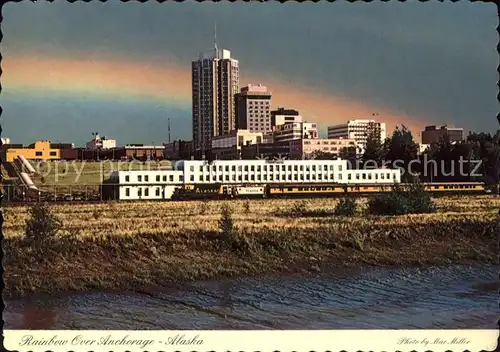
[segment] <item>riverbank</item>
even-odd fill
[[[286,272],[318,272],[331,267],[439,265],[454,264],[497,264],[497,237],[495,233],[495,220],[500,201],[493,197],[450,197],[436,199],[438,213],[389,217],[372,217],[359,213],[353,219],[331,216],[336,201],[329,199],[301,201],[283,200],[266,200],[223,202],[118,203],[94,205],[52,206],[54,213],[63,223],[63,229],[57,237],[47,241],[33,243],[23,238],[22,234],[27,208],[6,209],[6,223],[4,229],[4,266],[5,298],[11,298],[36,293],[51,293],[69,291],[108,290],[140,290],[146,286],[216,278]],[[222,204],[228,204],[232,209],[236,236],[229,238],[222,235],[217,228]],[[304,211],[299,214],[290,210],[299,208]]]

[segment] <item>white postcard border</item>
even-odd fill
[[[452,351],[492,351],[496,349],[499,334],[499,330],[273,330],[242,330],[224,331],[202,330],[197,331],[187,330],[137,330],[133,331],[109,330],[4,330],[4,345],[7,350],[28,351],[51,351],[55,352],[78,351],[182,351],[270,351],[295,351],[299,352],[320,351],[427,351],[439,352]]]

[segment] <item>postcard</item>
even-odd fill
[[[341,351],[475,351],[496,349],[498,336],[500,201],[500,127],[498,123],[497,8],[487,3],[352,2],[283,3],[269,2],[60,2],[26,1],[4,5],[2,28],[1,161],[3,240],[5,347],[21,351]]]

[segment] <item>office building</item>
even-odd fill
[[[318,152],[331,154],[334,157],[351,158],[356,154],[356,143],[354,139],[331,139],[317,138],[315,139],[296,139],[289,141],[290,147],[290,159],[307,159],[313,157]]]
[[[116,146],[116,140],[110,139],[105,136],[101,137],[100,137],[98,133],[93,133],[93,139],[90,141],[86,143],[86,148],[91,150],[104,149],[108,149],[115,148]]]
[[[12,146],[12,145],[7,146],[3,152],[4,154],[3,159],[7,162],[13,162],[17,157],[22,156],[29,160],[58,160],[61,158],[60,154],[62,149],[66,149],[65,146],[70,148],[75,145],[71,143],[63,143],[54,144],[47,140],[40,141],[33,143],[26,147],[21,145]]]
[[[241,151],[242,147],[254,144],[261,144],[263,141],[263,132],[252,132],[240,129],[231,131],[231,133],[227,135],[213,137],[212,142],[212,157],[216,159],[241,159]]]
[[[176,140],[170,143],[164,143],[164,155],[165,159],[169,160],[173,160],[190,159],[192,154],[192,141]]]
[[[272,130],[275,131],[277,126],[282,125],[286,123],[292,123],[294,122],[299,123],[303,122],[302,117],[297,110],[290,109],[286,109],[283,107],[281,107],[276,110],[271,111],[271,122]]]
[[[216,43],[212,51],[200,54],[198,60],[192,62],[192,120],[193,148],[196,155],[200,154],[205,155],[210,151],[212,137],[228,134],[236,128],[235,109],[235,96],[239,91],[239,65],[238,61],[232,58],[230,51],[217,48]]]
[[[276,126],[276,130],[274,132],[274,142],[280,142],[289,141],[297,139],[311,139],[318,138],[318,132],[316,123],[298,122],[287,122],[283,124]]]
[[[259,185],[271,183],[304,184],[317,183],[330,184],[334,183],[343,184],[382,184],[391,185],[399,183],[401,179],[401,170],[395,169],[353,170],[348,168],[348,161],[340,160],[230,160],[226,161],[220,160],[212,162],[194,160],[180,161],[174,166],[174,170],[155,170],[113,171],[103,185],[106,190],[106,198],[125,200],[170,199],[177,188],[185,184],[214,184],[219,183],[225,185]]]
[[[380,142],[384,143],[386,136],[386,124],[382,122],[377,122],[374,120],[350,120],[346,123],[328,127],[328,138],[333,139],[342,138],[355,140],[358,148],[358,154],[363,154],[366,146],[367,138],[369,133],[373,132],[380,138]]]
[[[257,132],[268,133],[272,131],[270,110],[271,102],[271,93],[268,91],[266,86],[260,85],[249,85],[242,88],[240,93],[235,96],[237,128],[247,130],[251,132]]]
[[[443,137],[447,136],[450,142],[458,142],[464,140],[464,133],[463,128],[449,127],[446,125],[434,125],[432,126],[426,126],[424,130],[421,134],[421,140],[422,144],[429,144],[438,143]]]
[[[278,143],[266,142],[264,139],[264,142],[260,144],[252,144],[246,145],[241,148],[241,153],[242,159],[266,159],[283,158],[290,159],[290,142],[276,142]]]

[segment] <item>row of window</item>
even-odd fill
[[[155,196],[160,196],[161,194],[161,188],[159,187],[154,188]],[[143,188],[139,187],[137,190],[137,194],[139,198],[140,197],[143,195]],[[126,197],[130,197],[130,189],[131,188],[127,187],[125,189],[125,195]],[[149,195],[149,189],[148,187],[144,187],[144,196],[148,197]]]
[[[36,151],[35,154],[37,156],[43,156],[43,152],[39,151]],[[49,154],[51,156],[57,156],[57,152],[53,151],[50,151]]]
[[[250,122],[249,127],[250,129],[255,128],[260,128],[258,127],[270,129],[271,126],[268,124],[263,124],[265,123],[259,124],[256,123],[255,125],[251,123]]]
[[[318,180],[327,179],[329,174],[321,174],[315,175],[303,174],[289,174],[285,175],[275,174],[277,175],[269,174],[270,175],[265,174],[235,175],[236,174],[228,175],[213,175],[198,175],[197,180],[202,182],[205,181],[230,181],[230,175],[232,181],[243,181],[241,180],[250,181],[264,181],[271,180],[269,181],[290,180],[312,180],[316,180],[316,176]],[[355,173],[355,180],[381,180],[391,180],[391,173]],[[158,175],[156,175],[155,179],[157,183],[163,180],[163,182],[174,182],[174,175],[163,175],[162,178]],[[143,181],[142,175],[137,175],[137,180],[139,183]],[[144,183],[145,182],[149,182],[149,175],[144,175]],[[130,182],[130,175],[125,175],[125,182]],[[195,183],[195,176],[190,174],[190,181]],[[348,180],[352,180],[352,173],[348,173],[347,178]],[[179,174],[179,181],[183,183],[183,176]],[[342,180],[342,174],[339,174],[337,179]],[[392,178],[396,180],[396,174],[392,174]]]
[[[168,175],[159,176],[161,175],[156,175],[155,180],[157,182],[167,182],[167,178],[169,182],[174,182],[174,175]],[[142,183],[143,179],[143,175],[137,175],[137,181]],[[144,175],[144,182],[149,182],[149,175]],[[130,182],[130,175],[126,175],[125,178],[125,182]],[[183,175],[179,175],[179,181],[182,182],[184,178]]]
[[[295,190],[302,191],[332,191],[339,190],[344,191],[344,187],[299,187],[295,188],[291,187],[284,188],[285,191],[285,189],[289,192],[291,192]],[[354,191],[373,189],[373,187],[363,187],[355,186],[353,187],[347,187],[347,190]]]
[[[264,182],[269,181],[306,181],[327,180],[333,178],[333,174],[320,174],[316,175],[302,174],[275,175],[271,174],[267,175],[254,174],[238,175],[233,174],[229,175],[200,175],[197,177],[190,175],[190,182],[213,182],[234,181],[232,182],[241,181],[260,181]],[[360,173],[355,173],[355,180],[386,180],[391,180],[391,173],[384,174]],[[352,180],[354,175],[348,172],[347,180]],[[342,174],[338,174],[338,180],[343,180]],[[392,179],[396,179],[396,174],[392,174]],[[159,193],[160,188],[156,187]],[[127,187],[125,192],[129,192]],[[146,187],[145,192],[149,192]],[[141,188],[139,188],[139,192],[141,192]],[[145,193],[146,197],[149,193]],[[156,181],[159,181],[158,177]],[[145,180],[147,183],[147,178]],[[127,177],[126,180],[128,182]]]
[[[259,116],[260,118],[260,122],[265,122],[269,123],[269,120],[268,120],[266,115],[264,114],[251,114],[253,113],[249,114],[249,121],[250,123],[255,122],[259,122]]]
[[[320,145],[318,144],[329,145],[327,144],[334,145],[343,145],[347,144],[351,145],[355,145],[355,142],[353,141],[346,142],[344,141],[334,141],[336,140],[329,141],[325,140],[321,141],[314,141],[308,140],[303,142],[305,143],[303,144],[313,144]]]
[[[225,182],[233,181],[231,182],[242,181],[256,181],[260,182],[273,181],[300,181],[333,180],[333,174],[318,174],[319,175],[311,174],[313,175],[305,174],[291,174],[285,175],[275,174],[277,175],[269,174],[270,175],[264,174],[256,174],[234,175],[236,174],[228,175],[229,174],[223,175],[199,175],[196,178],[194,175],[190,175],[190,182]],[[339,180],[343,179],[342,178],[342,174],[338,174]],[[331,178],[327,177],[330,175]]]
[[[226,172],[239,170],[237,171],[258,171],[256,172],[265,171],[263,172],[269,171],[273,172],[274,171],[280,172],[289,171],[322,171],[334,170],[334,165],[323,165],[323,169],[320,165],[243,165],[231,165],[231,167],[228,165],[211,165],[211,171],[220,171],[218,172],[226,171]],[[210,171],[210,166],[209,165],[205,166],[199,166],[199,172],[205,172]],[[190,167],[190,171],[193,172],[195,171],[195,166],[191,165]],[[338,165],[338,171],[342,171],[342,165]]]
[[[475,189],[478,187],[475,185],[444,185],[444,189]],[[438,189],[439,186],[434,186],[434,189]]]
[[[340,149],[338,148],[342,149],[345,147],[321,147],[321,151],[327,151],[329,150],[336,151]],[[304,151],[310,151],[319,150],[313,147],[306,147],[305,146]]]
[[[363,180],[373,180],[371,179],[378,180],[379,178],[379,174],[377,173],[356,173],[355,175],[355,179],[358,180],[362,179]],[[391,179],[391,173],[381,173],[380,176],[381,181],[385,179],[389,180]],[[348,180],[351,180],[352,174],[348,172]],[[396,175],[395,172],[392,176],[393,179],[396,179]],[[338,178],[341,179],[341,178],[342,177]]]

